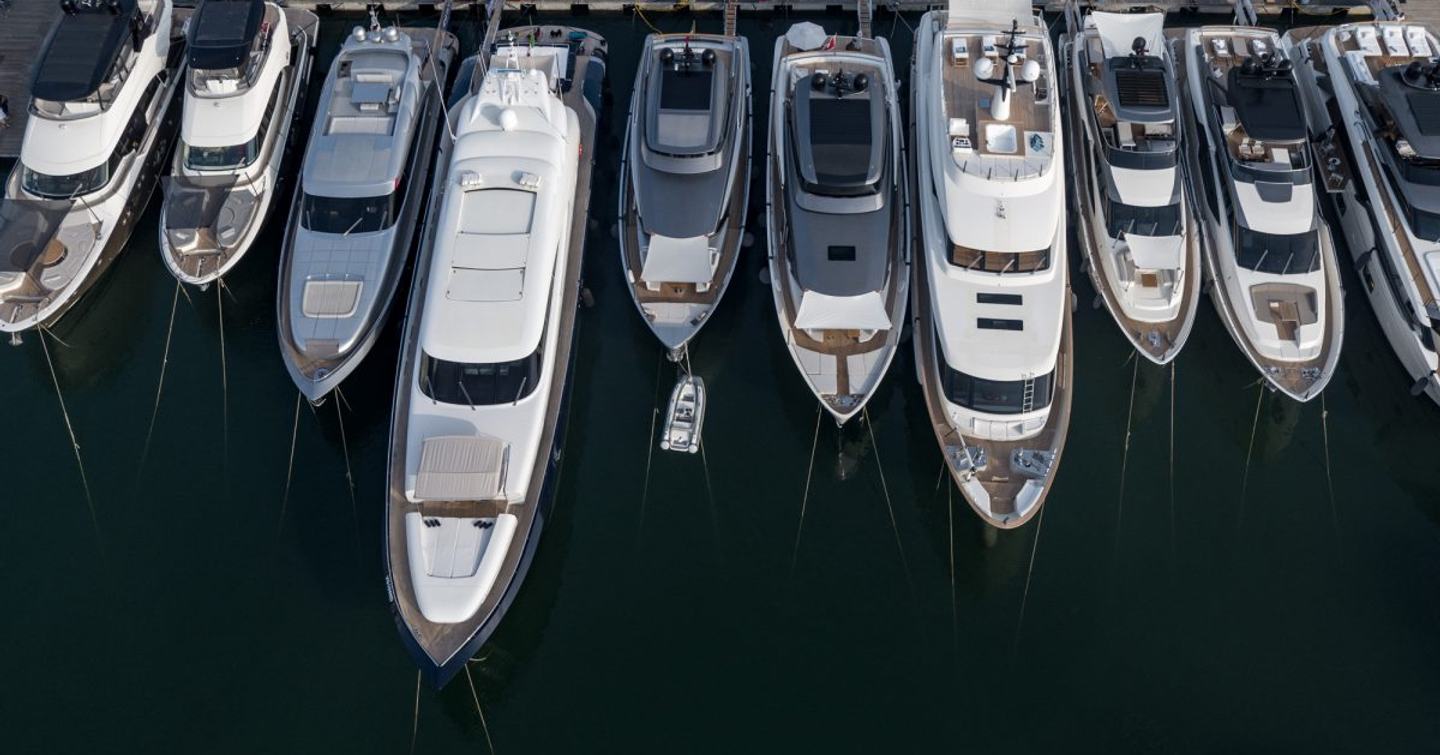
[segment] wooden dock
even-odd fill
[[[33,68],[45,39],[60,11],[58,3],[47,0],[12,0],[7,10],[0,10],[0,93],[9,99],[10,127],[0,130],[0,157],[18,157],[27,117],[29,89]]]

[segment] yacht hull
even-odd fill
[[[748,209],[753,131],[753,117],[748,42],[740,37],[735,49],[742,52],[739,69],[743,84],[738,100],[743,113],[736,126],[738,141],[725,165],[731,176],[724,195],[725,208],[719,260],[707,291],[701,292],[692,284],[662,284],[659,291],[651,291],[640,279],[643,262],[640,255],[642,230],[631,162],[632,140],[640,128],[636,120],[644,117],[643,92],[638,85],[643,69],[637,75],[637,86],[632,97],[620,169],[619,252],[633,301],[646,325],[665,348],[673,353],[682,351],[710,319],[729,286],[744,242]],[[681,35],[699,42],[728,40],[724,37]],[[675,311],[684,312],[682,317],[673,317]]]
[[[450,154],[454,144],[443,134],[432,183],[430,208],[406,317],[391,429],[385,552],[387,594],[401,639],[430,684],[438,688],[449,682],[493,635],[518,594],[535,555],[546,520],[552,513],[558,485],[577,350],[574,345],[599,101],[599,76],[604,72],[603,38],[576,30],[583,53],[575,56],[575,66],[582,71],[563,94],[563,101],[578,115],[581,146],[570,218],[563,297],[554,315],[563,318],[559,324],[556,367],[545,422],[546,437],[539,447],[530,479],[534,493],[512,506],[520,524],[501,565],[499,575],[480,609],[468,620],[451,624],[435,624],[421,616],[411,582],[404,519],[408,506],[405,491],[406,422],[421,311],[426,293],[440,195],[449,178]],[[572,30],[561,27],[525,27],[508,30],[520,38],[549,39],[568,37]],[[455,91],[472,89],[465,64]],[[451,110],[452,120],[461,108]]]
[[[175,248],[167,236],[168,193],[161,212],[158,236],[162,258],[168,270],[181,282],[197,286],[205,286],[221,278],[239,264],[265,226],[275,205],[283,194],[287,172],[285,167],[298,134],[303,127],[300,122],[304,114],[307,86],[314,61],[319,18],[307,10],[285,9],[286,19],[291,30],[291,62],[282,75],[286,106],[275,121],[274,134],[264,160],[264,167],[255,177],[231,189],[247,189],[263,181],[261,190],[255,198],[256,204],[236,244],[216,253],[186,254]],[[184,156],[177,151],[171,168],[173,175],[182,175]]]
[[[402,218],[397,221],[390,254],[389,274],[380,282],[383,290],[377,300],[377,308],[354,345],[331,358],[319,360],[306,356],[295,340],[288,325],[290,310],[297,305],[289,297],[293,246],[300,218],[301,191],[298,180],[291,203],[279,267],[276,327],[280,350],[287,372],[301,393],[312,403],[319,403],[359,367],[371,350],[386,326],[409,261],[420,219],[428,212],[432,172],[440,170],[434,157],[443,111],[441,107],[458,41],[447,33],[445,46],[434,56],[439,68],[434,85],[428,89],[408,165],[409,180]],[[430,33],[417,29],[406,29],[410,33]]]

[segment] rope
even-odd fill
[[[654,431],[659,410],[655,403],[659,388],[663,354],[659,354],[657,358],[654,386],[652,393],[652,414],[649,432],[646,437],[647,441],[647,456],[645,477],[639,514],[639,522],[637,526],[637,546],[643,535],[643,528],[650,477],[654,446],[656,442]]]
[[[81,450],[63,395],[53,363],[51,359],[46,340],[49,331],[40,325],[40,341],[65,424],[80,474],[90,520],[103,556],[103,542],[92,495],[82,457]]]
[[[1116,529],[1113,558],[1118,562],[1118,558],[1123,520],[1123,506],[1128,464],[1128,452],[1132,436],[1132,427],[1134,403],[1138,374],[1139,362],[1137,358],[1132,369],[1132,381],[1130,391],[1129,406],[1124,441],[1117,508]]]
[[[822,411],[821,407],[817,406],[816,413],[815,427],[813,433],[812,444],[801,508],[795,541],[792,550],[792,560],[790,568],[790,575],[792,579],[798,557],[798,550],[800,543],[813,473],[815,456],[818,445],[818,436]]]
[[[421,672],[417,669],[414,703],[414,709],[412,721],[412,735],[410,745],[410,754],[414,755],[416,742],[418,733],[418,719],[420,703],[421,679]]]
[[[464,667],[467,680],[483,730],[490,753],[495,753],[495,749],[488,729],[488,725],[480,703],[468,664],[467,663]]]
[[[182,283],[177,279],[167,331],[160,372],[155,398],[139,465],[137,469],[137,481],[148,457],[148,451],[152,438],[161,398],[176,314]]]
[[[1022,599],[1014,642],[1013,652],[1018,653],[1022,634],[1023,626],[1028,600],[1028,595],[1033,575],[1033,570],[1043,525],[1044,516],[1049,507],[1042,506],[1037,522],[1036,534],[1032,542],[1032,551],[1030,555],[1025,583],[1022,593]]]
[[[956,580],[953,515],[953,498],[954,484],[947,485],[947,522],[950,592],[950,604],[952,616],[952,644],[957,663],[959,659],[958,618],[958,608],[956,596]]]
[[[1332,519],[1332,524],[1338,535],[1338,513],[1333,488],[1328,437],[1328,409],[1325,398],[1325,393],[1322,389],[1321,396],[1322,414],[1322,435],[1324,442],[1324,456],[1327,490],[1331,507]]]
[[[223,302],[225,285],[222,279],[217,279],[217,321],[219,336],[222,388],[222,480],[225,476],[224,471],[228,464],[228,369],[226,359],[226,350],[224,334]]]
[[[862,414],[874,454],[891,525],[908,583],[911,581],[910,572],[906,555],[900,535],[896,518],[884,473],[879,447],[876,441],[873,429],[873,423],[870,419],[867,406],[862,407]],[[911,586],[913,594],[913,582]]]
[[[709,511],[712,524],[712,534],[715,540],[717,553],[720,549],[720,538],[718,516],[708,465],[708,460],[703,439],[698,441],[709,506]]]
[[[348,449],[348,444],[343,419],[342,403],[347,403],[342,400],[340,390],[337,386],[335,391],[337,398],[335,405],[337,409],[337,418],[344,460],[347,485],[352,511],[352,523],[355,537],[356,559],[358,566],[361,551],[357,509],[355,494],[355,488]]]
[[[1176,539],[1175,516],[1174,470],[1175,454],[1175,435],[1176,365],[1174,361],[1170,363],[1170,406],[1169,439],[1169,464],[1168,475],[1169,487],[1170,539],[1172,564],[1173,566]]]
[[[1257,399],[1244,468],[1242,476],[1242,487],[1240,497],[1239,521],[1243,523],[1245,509],[1246,495],[1248,487],[1248,478],[1251,460],[1261,406],[1265,392],[1265,388],[1262,383],[1258,390]]]
[[[298,421],[300,414],[300,407],[302,395],[297,390],[292,427],[292,433],[286,479],[285,483],[279,522],[277,526],[277,537],[282,529],[293,476],[296,441],[298,434]]]
[[[664,33],[653,24],[645,15],[642,9],[637,5],[634,10],[638,16],[646,25],[653,32],[657,34],[662,34]]]

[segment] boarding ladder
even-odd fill
[[[1034,407],[1035,389],[1035,382],[1033,378],[1026,378],[1024,382],[1022,402],[1022,412],[1027,413],[1033,411]]]
[[[738,8],[739,4],[737,0],[727,0],[724,9],[724,36],[732,38],[737,37],[738,13]]]
[[[871,23],[873,15],[873,11],[872,0],[857,0],[857,10],[859,27],[858,36],[862,38],[871,38]]]

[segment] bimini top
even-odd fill
[[[696,51],[687,44],[678,53],[665,44],[653,58],[655,69],[649,78],[646,138],[646,146],[652,151],[670,156],[683,157],[708,154],[720,148],[725,132],[728,99],[726,95],[730,77],[725,60],[719,58],[713,50]]]
[[[56,102],[72,102],[85,100],[97,92],[113,67],[125,44],[129,43],[132,26],[140,22],[136,0],[96,0],[75,5],[73,12],[65,13],[51,33],[35,71],[30,92],[34,98]]]
[[[883,172],[885,161],[885,104],[883,96],[872,96],[867,75],[861,74],[847,76],[841,71],[833,76],[821,73],[812,74],[809,86],[797,86],[794,99],[792,132],[796,166],[807,191],[820,194],[847,196],[862,193],[872,193]]]
[[[1228,99],[1247,135],[1262,141],[1296,141],[1306,139],[1306,123],[1289,60],[1262,62],[1251,56],[1241,65],[1231,69],[1228,76],[1227,91]]]
[[[188,62],[191,68],[203,70],[220,70],[240,67],[247,59],[259,31],[264,12],[264,2],[260,0],[203,0],[189,25],[188,40]]]

